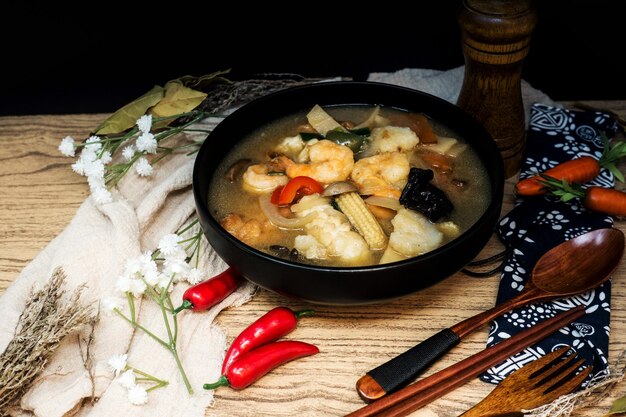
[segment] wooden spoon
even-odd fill
[[[407,384],[437,359],[442,356],[460,341],[464,337],[506,312],[533,302],[553,300],[586,292],[606,281],[619,263],[624,251],[624,235],[620,230],[607,228],[593,231],[564,242],[551,249],[538,260],[524,289],[516,296],[484,312],[467,319],[434,335],[391,360],[370,371],[357,381],[357,392],[367,402],[373,401]]]

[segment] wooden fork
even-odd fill
[[[465,417],[482,417],[498,415],[517,415],[522,416],[521,410],[534,408],[551,402],[560,396],[570,393],[576,389],[587,378],[593,366],[587,366],[577,374],[578,368],[584,363],[584,359],[576,360],[578,355],[572,354],[564,358],[570,348],[566,346],[555,351],[525,366],[514,372],[498,384],[496,388],[485,398],[460,416]]]

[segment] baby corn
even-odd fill
[[[341,210],[347,217],[352,225],[363,237],[370,248],[374,250],[379,249],[384,249],[387,239],[380,225],[372,213],[370,212],[362,198],[355,192],[349,192],[337,196],[335,201]]]

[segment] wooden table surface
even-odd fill
[[[307,319],[297,330],[297,338],[319,345],[321,352],[318,356],[284,365],[243,391],[221,389],[216,392],[216,405],[206,414],[222,416],[340,416],[363,406],[354,388],[355,382],[363,373],[400,353],[438,331],[493,306],[497,288],[498,277],[480,280],[457,274],[421,292],[381,305],[345,307],[316,306],[317,315]],[[0,117],[0,294],[7,288],[20,272],[68,223],[81,203],[89,195],[85,178],[73,173],[70,166],[74,159],[62,157],[56,148],[65,135],[83,137],[103,119],[105,115],[55,115],[42,116]],[[229,341],[251,321],[278,304],[301,309],[302,304],[278,296],[263,290],[250,303],[222,312],[216,321],[226,330]],[[457,416],[488,394],[494,387],[476,379],[411,415],[416,416]],[[621,264],[614,276],[611,320],[610,359],[612,363],[626,348],[626,262]],[[450,365],[485,348],[486,328],[470,336],[432,367],[431,372]],[[626,394],[626,383],[622,382],[609,397],[598,405],[575,411],[575,416],[602,416],[608,409],[613,399]],[[626,118],[626,101],[588,102],[593,105],[611,109]],[[498,252],[503,247],[494,236],[479,257]],[[503,213],[510,210],[512,201],[512,180],[506,183]],[[626,232],[626,221],[616,221],[616,226]]]

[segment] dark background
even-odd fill
[[[303,2],[287,17],[261,6],[254,10],[236,3],[225,9],[198,10],[192,7],[165,9],[149,8],[150,13],[131,17],[119,6],[108,5],[81,18],[53,6],[26,6],[12,15],[20,22],[14,27],[2,29],[4,82],[0,90],[0,114],[47,114],[111,112],[158,84],[185,74],[200,75],[231,67],[231,79],[247,78],[257,73],[288,72],[313,77],[343,75],[363,80],[372,71],[392,71],[408,67],[450,69],[464,64],[456,18],[459,1],[445,0],[434,2],[414,2],[410,10],[399,4],[379,2],[360,6],[356,14],[341,13],[332,5]],[[540,21],[533,34],[530,53],[524,63],[523,78],[556,100],[626,99],[626,84],[623,65],[626,35],[626,15],[623,1],[542,0],[535,2]]]

